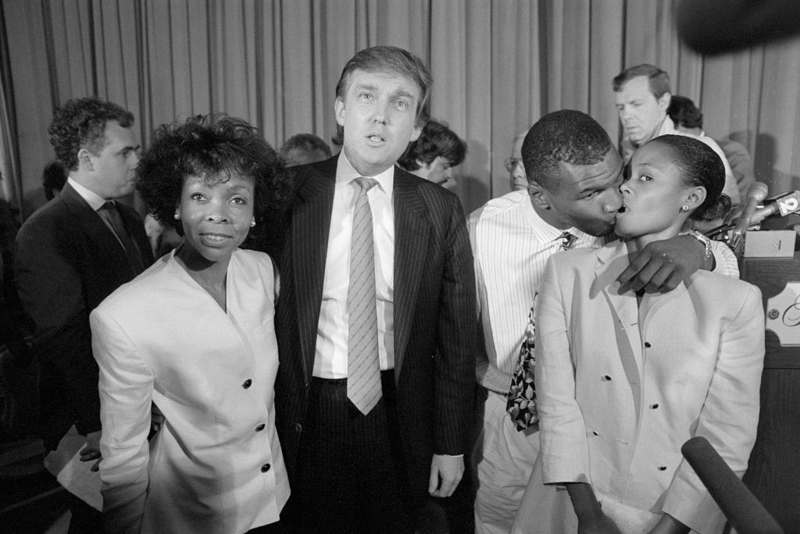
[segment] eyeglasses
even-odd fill
[[[508,158],[504,161],[504,165],[508,172],[513,172],[517,166],[518,164],[522,164],[522,159],[520,158],[515,158],[511,157],[513,158]]]

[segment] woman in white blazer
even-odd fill
[[[739,477],[744,473],[755,440],[759,408],[759,392],[764,353],[764,318],[759,290],[747,282],[701,270],[667,294],[635,294],[615,285],[615,279],[629,264],[628,256],[652,241],[677,236],[688,217],[701,217],[718,202],[724,183],[724,170],[719,157],[701,143],[688,137],[662,136],[644,145],[633,156],[629,178],[621,187],[625,207],[616,222],[616,234],[626,239],[595,250],[574,250],[555,255],[549,260],[540,288],[536,314],[536,386],[540,419],[541,451],[518,516],[517,531],[559,533],[595,527],[604,532],[722,532],[724,517],[679,450],[693,436],[705,436]]]
[[[91,315],[94,354],[99,366],[102,428],[100,471],[106,528],[113,533],[234,533],[278,531],[280,513],[289,496],[289,486],[275,426],[273,385],[279,363],[273,320],[278,284],[272,261],[266,254],[238,249],[248,235],[277,205],[285,180],[278,157],[256,130],[243,121],[222,116],[197,117],[183,124],[165,125],[156,131],[151,147],[139,161],[137,187],[150,211],[160,222],[172,225],[185,237],[181,245],[131,282],[117,289]],[[151,406],[161,427],[151,438]]]

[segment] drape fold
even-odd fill
[[[510,190],[503,160],[510,155],[513,139],[547,112],[567,108],[589,112],[618,140],[620,132],[610,80],[624,68],[647,61],[669,71],[674,93],[692,98],[704,112],[706,132],[713,137],[731,137],[744,143],[754,157],[757,178],[769,184],[775,193],[800,187],[800,98],[800,41],[793,40],[706,59],[681,44],[675,29],[676,0],[279,0],[2,0],[2,54],[7,60],[0,95],[3,140],[0,144],[0,168],[5,178],[1,193],[29,213],[35,207],[44,165],[54,157],[46,134],[53,107],[71,98],[95,94],[123,105],[135,114],[137,134],[145,147],[155,126],[197,114],[223,111],[254,123],[276,149],[292,134],[309,132],[330,140],[336,129],[333,111],[335,85],[344,64],[358,49],[383,43],[404,47],[427,61],[434,77],[432,115],[446,123],[468,143],[467,159],[456,172],[462,176],[457,191],[468,211]],[[14,114],[19,118],[16,130],[11,126]]]

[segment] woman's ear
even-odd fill
[[[685,204],[692,210],[697,209],[705,201],[707,194],[706,188],[701,186],[691,187],[688,194],[686,197]]]

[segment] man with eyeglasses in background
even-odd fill
[[[528,186],[528,183],[521,155],[522,146],[527,130],[516,136],[512,149],[511,157],[504,160],[504,166],[509,173],[510,181],[510,187],[511,191],[525,190]]]

